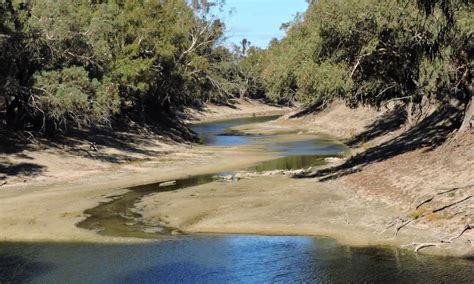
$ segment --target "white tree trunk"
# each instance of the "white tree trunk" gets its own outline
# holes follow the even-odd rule
[[[472,96],[470,101],[467,105],[465,109],[464,118],[463,122],[460,128],[460,131],[466,131],[473,128],[474,126],[474,96]]]

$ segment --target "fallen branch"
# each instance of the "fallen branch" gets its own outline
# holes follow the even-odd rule
[[[472,196],[469,196],[463,199],[450,204],[444,206],[440,208],[433,210],[432,213],[436,213],[444,210],[451,207],[461,203],[468,200],[472,198],[474,196],[470,195]]]
[[[415,248],[415,252],[419,252],[418,251],[424,248],[436,246],[437,247],[441,244],[437,243],[423,243],[421,244],[417,244]]]
[[[436,196],[438,196],[448,194],[456,191],[465,189],[469,188],[474,187],[474,185],[465,185],[467,186],[459,187],[458,187],[450,189],[437,193],[436,195],[429,198],[423,201],[418,205],[417,204],[416,209],[418,209],[422,206],[434,200]]]
[[[416,247],[414,251],[417,252],[421,250],[422,249],[429,247],[434,247],[432,246],[438,247],[443,244],[448,243],[453,243],[451,242],[459,238],[466,232],[470,230],[474,229],[474,225],[469,224],[464,227],[464,228],[459,234],[447,240],[440,240],[440,242],[438,243],[423,243],[417,244],[419,243],[412,243],[411,245],[405,246],[407,247],[412,246]]]
[[[474,185],[470,184],[472,185],[462,186],[464,187],[458,187],[447,190],[446,190],[442,192],[437,193],[437,195],[442,195],[453,192],[455,191],[469,188],[474,187]]]
[[[389,223],[388,223],[386,228],[384,229],[387,230],[396,225],[399,221],[404,221],[399,217],[396,218]]]
[[[417,206],[416,205],[416,209],[418,209],[425,204],[426,204],[434,200],[434,196],[430,197],[432,198],[427,199],[422,202]]]
[[[413,218],[403,223],[399,226],[396,229],[395,235],[394,236],[396,237],[401,229],[403,228],[414,221],[420,218]]]
[[[89,150],[94,150],[92,151],[98,152],[99,150],[97,146],[96,142],[90,142],[89,145]]]
[[[474,225],[467,224],[464,228],[458,235],[447,240],[441,240],[441,243],[453,243],[451,242],[459,238],[466,232],[472,229],[474,229]]]

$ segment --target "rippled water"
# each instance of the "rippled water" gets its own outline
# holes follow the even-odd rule
[[[227,236],[199,236],[146,244],[126,245],[61,244],[0,244],[0,282],[65,283],[266,283],[272,282],[283,283],[291,282],[307,283],[472,283],[474,268],[473,261],[418,256],[410,252],[381,248],[354,248],[342,246],[331,240],[303,237]]]

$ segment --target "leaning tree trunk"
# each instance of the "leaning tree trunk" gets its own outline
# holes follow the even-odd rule
[[[471,70],[467,69],[462,78],[463,84],[464,89],[467,96],[467,103],[464,112],[464,119],[459,131],[462,132],[471,129],[471,131],[474,127],[474,77]]]
[[[470,129],[473,129],[474,125],[474,96],[471,96],[471,98],[469,102],[466,106],[464,114],[464,119],[460,129],[461,132],[466,131]]]

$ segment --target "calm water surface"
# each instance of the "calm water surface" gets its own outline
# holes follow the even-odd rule
[[[20,244],[8,243],[0,245],[0,282],[63,283],[268,283],[272,282],[283,283],[293,282],[304,283],[472,283],[474,270],[473,262],[468,260],[448,259],[418,256],[410,252],[380,248],[353,248],[339,245],[332,240],[303,237],[227,236],[197,237],[135,245],[46,244]]]
[[[291,282],[314,283],[375,283],[379,282],[426,283],[473,283],[474,261],[419,256],[409,252],[382,248],[353,248],[340,245],[329,239],[302,237],[230,236],[170,236],[172,229],[164,226],[150,230],[149,225],[139,222],[140,215],[132,210],[135,203],[145,195],[161,191],[171,191],[214,181],[217,174],[195,176],[177,181],[175,185],[164,187],[154,184],[132,188],[129,193],[115,197],[97,207],[86,211],[91,217],[80,223],[79,227],[96,230],[105,235],[160,239],[146,244],[116,245],[105,245],[62,243],[0,243],[0,283],[188,283],[264,283],[273,282],[282,283]],[[295,169],[324,164],[324,157],[339,155],[345,147],[328,140],[318,139],[286,143],[266,142],[267,149],[280,158],[253,166],[250,170],[263,171],[278,169]],[[245,136],[229,131],[229,127],[248,123],[269,121],[277,117],[241,119],[193,126],[205,144],[217,146],[239,145],[251,143],[265,143],[265,136]]]
[[[261,136],[257,135],[243,135],[235,131],[230,130],[230,128],[246,124],[268,122],[276,119],[280,116],[266,116],[262,117],[258,117],[242,118],[197,124],[191,126],[191,129],[198,134],[202,143],[211,146],[232,146],[249,144],[254,142]]]

